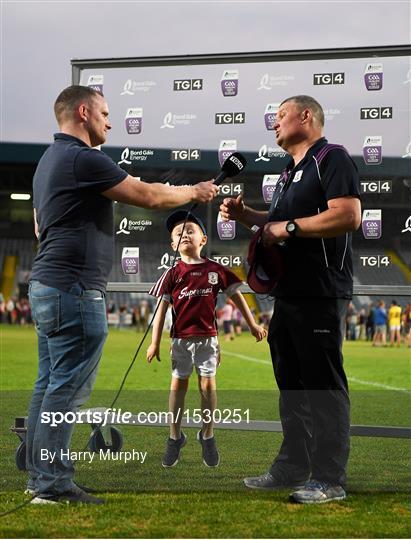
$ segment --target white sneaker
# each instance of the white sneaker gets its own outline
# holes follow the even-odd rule
[[[41,505],[50,504],[58,504],[58,502],[46,498],[36,497],[34,499],[30,501],[30,504],[37,504]]]

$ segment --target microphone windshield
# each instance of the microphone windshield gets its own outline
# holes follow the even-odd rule
[[[244,168],[246,166],[247,162],[244,156],[240,152],[235,152],[228,157],[223,164],[221,168],[227,177],[231,177],[235,176],[241,172]]]

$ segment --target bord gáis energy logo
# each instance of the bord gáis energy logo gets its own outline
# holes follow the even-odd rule
[[[145,232],[146,228],[152,226],[153,222],[151,220],[143,219],[135,220],[131,220],[125,217],[120,221],[118,230],[116,231],[116,235],[123,234],[128,235],[132,232]]]

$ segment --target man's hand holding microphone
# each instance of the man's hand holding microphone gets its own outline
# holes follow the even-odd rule
[[[210,180],[208,181],[204,181],[192,186],[193,190],[192,202],[201,203],[207,203],[211,201],[218,195],[219,191],[219,186],[214,183],[214,180]]]

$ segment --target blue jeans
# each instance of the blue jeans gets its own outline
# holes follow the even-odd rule
[[[74,423],[63,422],[54,427],[50,423],[42,422],[42,413],[60,412],[64,413],[76,411],[89,397],[96,377],[98,366],[108,331],[104,293],[97,290],[85,290],[76,283],[68,293],[32,280],[29,290],[29,299],[38,337],[39,369],[29,409],[27,432],[27,466],[29,473],[28,487],[45,496],[61,493],[73,488],[74,467],[70,460],[61,453],[69,450]]]

